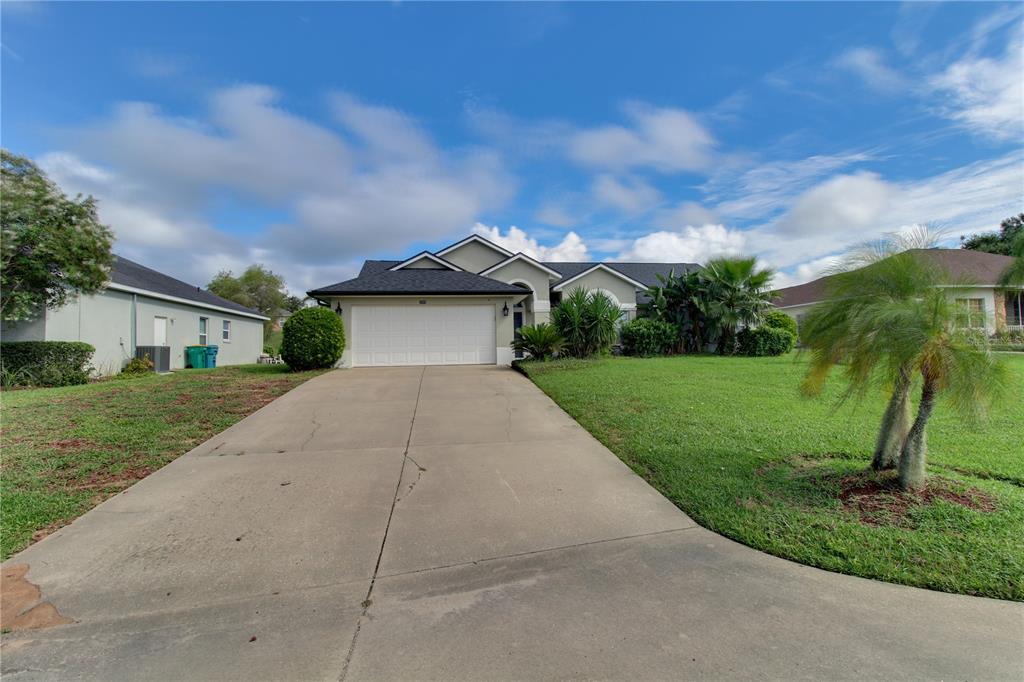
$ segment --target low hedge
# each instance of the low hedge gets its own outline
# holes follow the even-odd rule
[[[677,329],[671,324],[664,321],[645,318],[637,318],[622,326],[621,331],[622,350],[625,354],[644,357],[665,354],[671,351],[675,345],[678,335]]]
[[[339,316],[327,307],[302,308],[290,316],[283,326],[283,335],[280,352],[283,361],[293,370],[297,371],[332,367],[341,357],[345,346],[344,326]]]
[[[755,328],[748,328],[741,331],[738,336],[740,354],[751,356],[778,356],[789,352],[795,347],[796,335],[789,330],[768,326],[762,326]]]
[[[83,384],[88,381],[91,368],[89,362],[95,350],[92,345],[82,342],[46,341],[26,341],[18,342],[0,343],[0,378],[5,386],[21,385],[28,386],[61,386]]]

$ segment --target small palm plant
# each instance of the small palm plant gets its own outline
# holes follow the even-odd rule
[[[564,341],[558,331],[553,325],[546,323],[540,323],[535,325],[521,327],[512,343],[512,347],[516,352],[528,354],[531,358],[541,361],[547,361],[559,352],[564,345]]]
[[[763,314],[770,308],[773,295],[770,287],[775,272],[769,268],[759,270],[756,258],[719,258],[711,260],[699,274],[705,294],[699,308],[718,333],[718,353],[727,355],[735,353],[737,333],[740,328],[759,324]]]
[[[562,300],[552,311],[552,322],[564,340],[564,349],[567,354],[574,357],[588,357],[592,355],[607,352],[618,338],[618,323],[622,315],[620,308],[604,293],[597,291],[589,292],[578,286],[564,296]]]

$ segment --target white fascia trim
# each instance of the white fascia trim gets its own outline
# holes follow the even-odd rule
[[[424,251],[390,268],[389,271],[396,271],[402,269],[411,264],[423,259],[429,259],[454,271],[462,271],[462,269],[455,265],[429,252]]]
[[[602,270],[631,284],[638,289],[647,290],[647,286],[602,263],[598,263],[590,268],[552,287],[552,291],[561,291],[568,285],[574,281],[579,279],[596,270]]]
[[[561,279],[562,275],[525,254],[520,252],[509,258],[494,265],[477,274],[482,276],[486,276],[518,260],[522,260],[540,269],[548,274],[550,279]]]
[[[494,243],[474,234],[445,248],[437,253],[438,256],[442,256],[472,241],[475,241],[496,251],[507,257],[511,257],[513,253]]]
[[[817,304],[823,301],[813,301],[811,302],[803,303],[788,305],[781,306],[772,304],[776,309],[783,310],[790,308],[800,307]]]
[[[154,292],[147,290],[123,285],[115,283],[109,283],[106,288],[119,291],[141,295],[156,299],[163,300],[228,313],[235,315],[266,321],[271,318],[261,315],[239,311],[224,307]]]

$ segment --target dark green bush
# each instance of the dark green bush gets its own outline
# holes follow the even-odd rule
[[[515,351],[525,353],[535,360],[546,361],[555,355],[564,345],[564,341],[558,331],[552,324],[542,323],[534,325],[521,327],[511,345]]]
[[[677,329],[671,324],[665,321],[645,318],[637,318],[626,324],[621,329],[621,336],[623,352],[628,355],[641,356],[649,356],[667,354],[674,346],[678,336]]]
[[[141,358],[136,357],[130,360],[121,371],[122,375],[128,377],[144,376],[154,371],[154,364],[147,353]]]
[[[617,324],[622,315],[620,308],[605,293],[598,291],[588,291],[578,287],[563,296],[562,301],[551,311],[551,322],[564,340],[563,354],[580,358],[607,353],[617,338]]]
[[[747,328],[741,331],[738,336],[739,346],[739,352],[744,355],[751,356],[776,356],[784,354],[792,350],[796,342],[796,335],[788,330],[767,326],[762,326],[757,328]]]
[[[61,386],[83,384],[88,381],[91,368],[88,363],[96,348],[83,342],[41,341],[5,342],[0,345],[0,376],[4,385]]]
[[[774,310],[765,313],[762,318],[761,326],[781,329],[791,332],[795,338],[798,334],[798,326],[796,320],[782,311]]]
[[[344,326],[339,316],[326,307],[302,308],[290,316],[283,326],[283,338],[280,351],[283,361],[294,371],[332,367],[340,358],[345,346]]]

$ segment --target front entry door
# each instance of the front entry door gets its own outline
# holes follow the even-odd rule
[[[520,304],[516,306],[513,311],[514,331],[515,338],[519,338],[519,329],[523,326],[524,318],[524,310]],[[523,352],[520,350],[515,350],[515,359],[523,359]]]
[[[158,346],[167,346],[167,317],[154,317],[154,337],[153,345]]]

